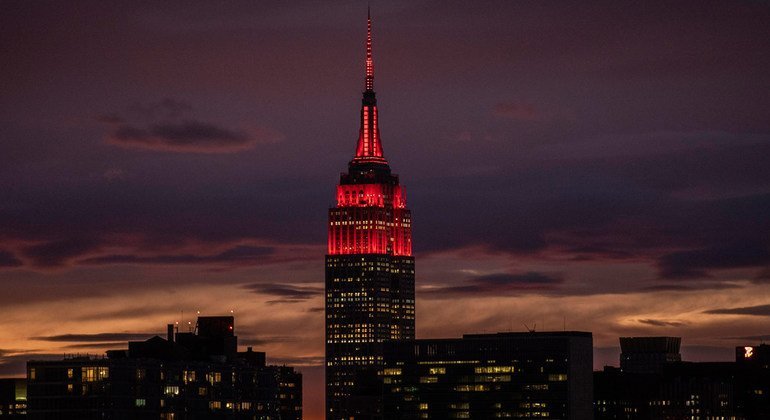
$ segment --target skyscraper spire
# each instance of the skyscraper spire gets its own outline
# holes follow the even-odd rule
[[[370,12],[368,9],[367,20],[366,58],[365,67],[365,90],[363,94],[361,114],[361,123],[358,142],[355,156],[351,164],[372,163],[382,165],[388,165],[383,153],[379,133],[377,103],[375,93],[373,88],[374,82],[374,72],[372,48],[372,21]]]
[[[368,6],[367,13],[367,29],[366,52],[366,63],[365,90],[368,92],[373,91],[374,77],[374,71],[372,53],[372,27],[370,9]]]

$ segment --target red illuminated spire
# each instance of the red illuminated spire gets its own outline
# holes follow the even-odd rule
[[[367,28],[366,53],[366,62],[365,91],[373,91],[374,75],[374,71],[372,53],[372,33],[371,31],[372,27],[371,20],[370,11],[368,8],[367,13],[367,21],[368,19]]]
[[[374,80],[374,72],[372,48],[372,22],[370,14],[368,10],[367,18],[366,60],[365,65],[365,90],[363,93],[361,116],[361,124],[356,152],[355,156],[352,163],[374,163],[388,165],[383,153],[379,134],[378,121],[378,116],[375,93],[373,88]]]

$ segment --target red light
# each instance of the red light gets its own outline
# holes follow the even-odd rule
[[[386,184],[356,184],[352,185],[337,185],[337,207],[330,210],[327,250],[329,255],[348,254],[368,254],[375,253],[408,256],[412,255],[411,236],[411,213],[406,207],[405,191],[402,187]]]

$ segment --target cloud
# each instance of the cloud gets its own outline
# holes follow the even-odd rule
[[[657,327],[680,327],[688,324],[686,322],[678,321],[661,320],[655,319],[641,319],[637,322]]]
[[[645,287],[638,290],[644,292],[687,292],[707,290],[717,290],[742,288],[743,286],[739,284],[727,282],[699,282],[695,283],[691,283],[687,285],[681,284],[663,284]]]
[[[533,292],[545,292],[554,290],[557,286],[563,282],[563,278],[536,272],[529,272],[521,274],[496,273],[480,276],[465,280],[463,285],[451,286],[428,286],[420,288],[418,292],[423,298],[438,299],[461,295],[470,297],[475,295],[492,296],[497,296],[509,294]]]
[[[243,288],[247,289],[257,294],[281,297],[281,299],[270,302],[276,303],[287,302],[296,302],[308,300],[323,294],[323,288],[306,286],[297,286],[282,284],[269,283],[265,284],[259,283],[244,285]]]
[[[193,109],[190,105],[169,99],[165,99],[157,103],[146,105],[136,104],[129,108],[128,114],[134,117],[126,118],[117,114],[108,114],[97,116],[96,120],[109,126],[110,130],[106,138],[107,143],[127,148],[184,153],[234,153],[251,149],[260,143],[271,143],[283,139],[282,134],[264,127],[245,130],[227,128],[215,123],[203,121],[187,116]]]
[[[704,311],[704,313],[709,314],[737,315],[764,316],[770,316],[770,303],[765,305],[760,305],[747,307],[725,308],[715,309]]]
[[[89,258],[79,261],[80,264],[95,265],[124,264],[143,264],[164,265],[187,264],[202,264],[235,263],[241,265],[250,265],[262,262],[275,253],[274,247],[239,245],[214,255],[202,255],[186,254],[145,256],[124,254],[100,256]]]
[[[264,137],[260,139],[249,135],[244,132],[231,130],[209,123],[192,120],[187,120],[180,123],[173,123],[155,124],[148,127],[140,127],[125,125],[118,126],[107,138],[108,143],[124,147],[161,151],[174,152],[203,153],[232,153],[251,149],[259,142],[274,139],[269,134],[263,133]]]
[[[770,266],[759,271],[755,276],[753,280],[756,283],[765,283],[770,282]]]
[[[254,338],[240,338],[239,336],[238,343],[239,345],[248,346],[259,346],[266,345],[274,343],[279,343],[294,342],[298,340],[298,337],[288,336],[264,336],[266,337]]]
[[[745,241],[737,243],[677,252],[664,255],[659,260],[659,266],[661,270],[661,276],[667,278],[699,278],[708,277],[706,269],[721,268],[751,267],[770,264],[770,246],[764,241]]]
[[[146,333],[96,333],[94,334],[67,334],[47,336],[43,336],[29,337],[30,340],[36,340],[54,342],[78,342],[101,343],[115,342],[142,341],[150,338],[158,334]]]
[[[33,265],[44,268],[56,267],[63,265],[68,261],[83,254],[96,251],[100,246],[100,241],[91,237],[74,237],[60,240],[56,240],[25,247],[22,251],[23,255],[32,260]]]
[[[121,341],[117,341],[113,342],[107,342],[85,343],[68,345],[64,348],[73,349],[118,349],[127,347],[127,342]],[[131,340],[134,341],[145,341],[143,340]]]
[[[14,253],[0,249],[0,267],[17,267],[23,265],[22,261],[15,257]]]

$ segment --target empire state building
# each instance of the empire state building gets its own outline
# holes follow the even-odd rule
[[[387,340],[415,339],[414,289],[414,259],[412,255],[411,214],[406,205],[406,193],[384,156],[378,123],[378,110],[374,87],[371,21],[369,16],[366,46],[365,84],[360,115],[360,130],[354,157],[348,164],[348,171],[341,174],[336,191],[336,206],[328,210],[328,249],[325,262],[326,368],[326,405],[327,419],[366,419],[380,417],[380,388],[376,372],[382,368],[382,343]]]

